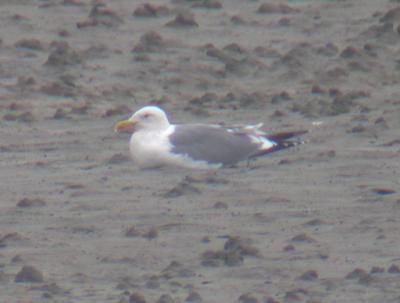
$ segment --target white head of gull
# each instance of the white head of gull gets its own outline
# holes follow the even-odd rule
[[[122,121],[118,122],[115,128],[118,131],[132,132],[145,131],[158,131],[163,129],[167,129],[170,125],[166,114],[163,110],[158,107],[154,106],[146,106],[136,112],[127,120]]]

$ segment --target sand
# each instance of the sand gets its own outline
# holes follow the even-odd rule
[[[0,2],[0,123],[1,127],[0,146],[0,302],[243,302],[398,302],[400,297],[399,176],[400,166],[399,15],[398,1],[355,0],[341,1],[221,1],[113,1],[107,4],[80,0],[29,1],[20,0]],[[128,156],[128,136],[114,133],[113,124],[146,104],[157,104],[164,108],[173,122],[190,122],[235,124],[264,122],[268,131],[310,130],[303,138],[308,143],[236,167],[217,171],[196,171],[172,169],[139,170]]]

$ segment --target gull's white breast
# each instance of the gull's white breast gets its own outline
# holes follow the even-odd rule
[[[168,136],[171,131],[170,127],[164,130],[160,130],[142,131],[140,130],[134,133],[131,137],[129,147],[132,159],[141,167],[144,168],[158,167],[163,165],[168,160],[168,156],[171,149],[171,145],[168,139]]]
[[[222,164],[210,164],[205,161],[191,159],[188,155],[176,154],[172,152],[173,146],[168,138],[175,130],[175,125],[170,125],[167,129],[161,130],[140,130],[134,133],[131,137],[129,147],[131,156],[134,162],[141,168],[154,168],[169,165],[181,167],[206,169],[219,168]]]

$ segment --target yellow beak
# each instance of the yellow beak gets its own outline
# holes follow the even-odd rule
[[[124,120],[117,122],[114,127],[114,130],[117,132],[131,132],[131,134],[134,130],[135,126],[137,122],[135,121],[127,120]]]

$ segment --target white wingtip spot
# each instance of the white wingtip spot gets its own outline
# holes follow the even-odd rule
[[[261,144],[260,149],[261,150],[269,149],[270,148],[277,144],[276,143],[265,138],[264,137],[251,135],[252,136],[249,136],[253,143],[257,144]]]

